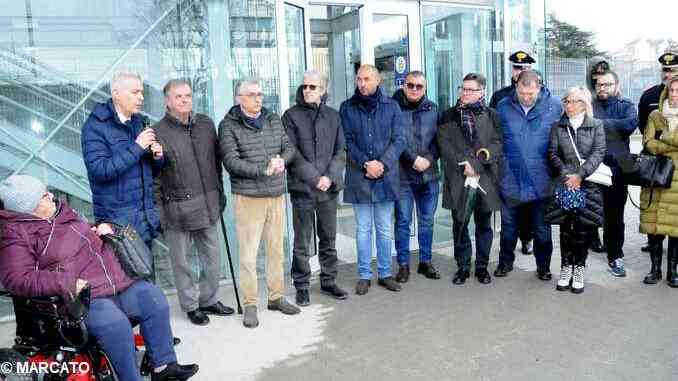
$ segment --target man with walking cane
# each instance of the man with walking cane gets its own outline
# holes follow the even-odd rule
[[[189,82],[182,79],[169,80],[163,89],[167,108],[165,117],[153,126],[157,139],[165,149],[166,164],[155,179],[155,198],[169,251],[180,306],[194,325],[205,325],[209,323],[209,315],[232,315],[234,310],[217,300],[221,265],[217,224],[225,206],[222,178],[221,154],[213,121],[208,116],[192,112],[192,90]],[[189,259],[195,245],[201,270],[197,282],[192,264]]]

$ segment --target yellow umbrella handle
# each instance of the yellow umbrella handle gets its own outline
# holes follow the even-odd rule
[[[476,156],[479,157],[481,153],[485,154],[486,159],[484,160],[489,161],[491,156],[490,151],[486,148],[481,148],[476,152]]]

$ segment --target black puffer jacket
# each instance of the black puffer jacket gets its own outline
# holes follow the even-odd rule
[[[216,222],[225,205],[225,199],[223,193],[221,154],[213,121],[205,115],[199,114],[193,115],[188,124],[184,124],[167,113],[162,120],[152,126],[159,142],[163,147],[166,164],[154,180],[156,205],[160,214],[162,227],[183,231],[190,231],[207,228]]]
[[[602,162],[606,152],[605,132],[602,121],[586,116],[582,125],[576,130],[576,136],[570,125],[569,118],[564,114],[560,121],[553,126],[550,133],[550,140],[548,152],[549,164],[556,176],[553,181],[552,188],[555,192],[556,187],[565,182],[567,174],[576,174],[584,179],[593,173]],[[603,222],[603,211],[602,190],[598,184],[583,180],[580,188],[586,193],[586,207],[576,211],[576,217],[581,223],[591,226],[600,226]],[[556,205],[553,198],[547,204],[545,219],[548,223],[560,225],[566,221],[567,213]],[[584,161],[581,166],[568,135],[568,128],[575,140],[579,154]]]
[[[346,165],[346,150],[345,139],[338,111],[326,105],[326,94],[322,99],[320,106],[305,103],[301,86],[297,89],[296,104],[283,114],[282,121],[290,142],[298,152],[294,163],[287,172],[288,184],[288,190],[293,194],[301,194],[314,197],[318,200],[327,200],[335,197],[344,187],[343,173]],[[326,193],[315,188],[321,176],[327,176],[333,182],[331,187]]]
[[[284,193],[284,174],[269,176],[265,174],[269,161],[277,155],[284,159],[286,168],[292,163],[296,152],[294,147],[290,145],[279,116],[265,108],[261,109],[262,127],[258,128],[248,123],[242,113],[239,105],[235,105],[229,111],[219,125],[219,144],[224,156],[223,163],[230,176],[232,193],[253,197],[270,197],[279,196]]]

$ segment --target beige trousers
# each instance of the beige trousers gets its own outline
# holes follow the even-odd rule
[[[266,262],[266,276],[269,301],[275,300],[283,296],[284,290],[283,250],[284,204],[284,196],[270,197],[252,197],[234,194],[234,206],[236,225],[236,230],[239,247],[240,271],[240,284],[243,291],[243,305],[256,305],[258,294],[256,262],[259,244],[262,238],[265,244]]]

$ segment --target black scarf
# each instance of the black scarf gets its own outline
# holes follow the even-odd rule
[[[357,103],[362,105],[369,112],[373,111],[377,106],[380,98],[382,94],[381,90],[378,86],[376,90],[373,94],[367,96],[363,96],[359,91],[357,87],[356,88],[352,100]]]
[[[482,111],[486,107],[484,98],[481,98],[480,100],[471,104],[464,105],[458,102],[456,107],[460,117],[459,122],[464,137],[466,141],[470,146],[474,147],[477,142],[476,118]]]

